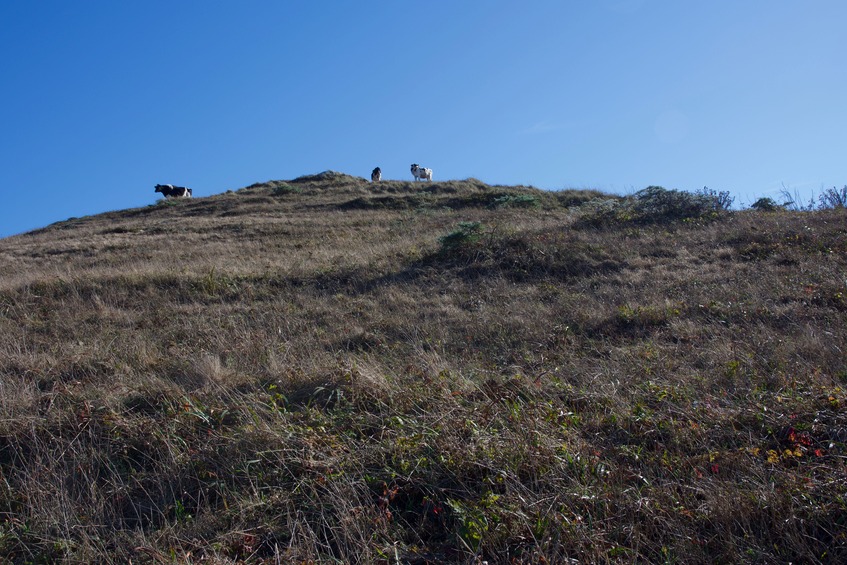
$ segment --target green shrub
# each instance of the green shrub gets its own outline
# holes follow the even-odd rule
[[[577,226],[594,227],[602,227],[628,220],[630,217],[628,210],[627,202],[621,199],[607,198],[597,198],[589,201],[579,207],[579,216],[577,222]]]
[[[633,207],[639,220],[645,223],[650,223],[668,220],[680,220],[703,217],[715,211],[717,204],[711,196],[664,188],[659,186],[650,186],[636,193],[633,197]]]
[[[460,222],[454,231],[446,235],[439,238],[442,248],[442,252],[448,252],[461,247],[473,244],[478,241],[482,234],[480,222]]]
[[[760,198],[750,206],[752,209],[760,211],[773,211],[782,210],[784,207],[771,198],[767,197]]]
[[[280,183],[275,185],[271,193],[274,196],[284,196],[284,195],[301,193],[303,191],[299,188],[286,183]]]
[[[630,196],[620,199],[605,198],[592,200],[580,207],[577,225],[597,227],[623,223],[649,224],[694,219],[715,218],[720,211],[725,211],[732,201],[727,192],[716,195],[708,191],[697,193],[666,189],[659,186],[650,186]]]
[[[535,196],[526,194],[522,195],[510,195],[506,194],[494,199],[490,206],[493,208],[508,207],[539,207],[539,199]]]

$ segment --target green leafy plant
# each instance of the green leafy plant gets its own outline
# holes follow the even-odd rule
[[[480,222],[469,222],[465,221],[459,223],[456,229],[450,233],[439,238],[443,252],[448,252],[458,248],[471,245],[477,242],[480,238],[482,234],[482,226]]]
[[[457,532],[460,538],[467,546],[472,551],[477,551],[485,535],[489,528],[489,522],[483,508],[478,506],[461,501],[448,499],[447,503],[458,526]]]

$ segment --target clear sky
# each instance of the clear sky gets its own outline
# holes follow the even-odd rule
[[[547,189],[594,188],[625,195],[652,184],[686,190],[730,190],[744,207],[762,196],[778,197],[782,189],[807,193],[847,183],[847,0],[713,0],[709,2],[670,0],[237,0],[147,0],[138,3],[109,0],[0,0],[0,192],[0,238],[64,219],[154,203],[156,182],[190,186],[196,198],[272,179],[289,179],[330,169],[365,177],[378,165],[387,179],[411,179],[411,162],[434,169],[434,180],[477,178],[492,184],[525,184]]]

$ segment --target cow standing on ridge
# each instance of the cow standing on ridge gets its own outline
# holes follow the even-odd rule
[[[162,193],[165,198],[192,198],[192,189],[186,187],[174,186],[170,184],[156,184],[154,193]]]
[[[419,179],[425,179],[428,181],[432,181],[432,169],[424,168],[421,167],[417,164],[411,164],[411,171],[416,182]]]

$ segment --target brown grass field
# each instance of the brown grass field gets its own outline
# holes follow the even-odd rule
[[[717,212],[685,218],[603,217],[593,191],[546,192],[527,187],[488,186],[479,181],[370,183],[347,175],[328,173],[292,180],[262,183],[234,192],[73,219],[0,242],[0,563],[39,563],[559,564],[572,563],[847,563],[847,215],[846,210]]]

